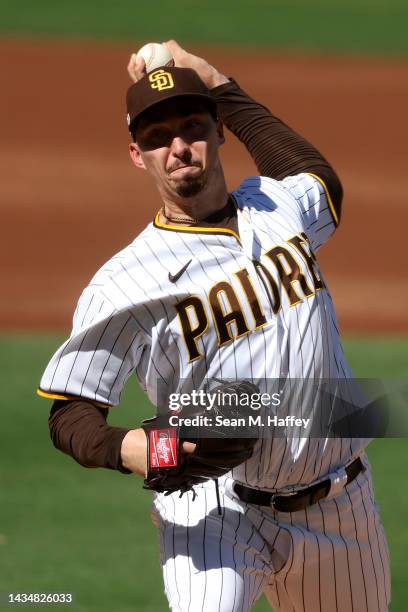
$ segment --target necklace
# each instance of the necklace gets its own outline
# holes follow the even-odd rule
[[[198,223],[199,221],[198,219],[186,217],[172,216],[168,216],[165,212],[165,210],[164,205],[161,209],[161,212],[167,221],[173,222],[190,223]]]

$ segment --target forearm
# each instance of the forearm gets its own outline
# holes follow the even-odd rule
[[[123,467],[129,471],[145,477],[147,469],[147,444],[146,435],[143,429],[138,428],[129,431],[122,440],[121,449],[121,459]]]
[[[271,114],[268,109],[251,98],[234,81],[230,81],[211,90],[216,100],[221,118],[230,131],[245,145],[254,161],[261,175],[281,180],[287,176],[293,175],[303,172],[310,172],[316,174],[323,179],[335,204],[339,207],[342,199],[342,189],[341,184],[334,170],[324,157],[315,147],[278,118]]]
[[[77,462],[86,467],[101,467],[118,470],[127,473],[134,470],[127,468],[122,461],[121,451],[124,438],[132,430],[123,428],[110,426],[107,422],[106,418],[108,410],[104,410],[89,402],[79,400],[77,401],[55,401],[49,419],[49,425],[50,435],[55,447],[74,458]]]

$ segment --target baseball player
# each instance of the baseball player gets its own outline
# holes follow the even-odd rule
[[[134,165],[152,175],[162,206],[146,229],[99,270],[82,293],[75,312],[71,336],[53,356],[42,377],[39,394],[55,399],[49,421],[53,444],[86,467],[103,467],[145,476],[145,486],[154,490],[152,516],[159,531],[164,583],[170,609],[180,611],[248,611],[263,592],[278,611],[387,611],[390,597],[388,548],[373,495],[370,467],[363,451],[369,440],[361,437],[345,438],[277,435],[278,425],[268,429],[273,434],[235,447],[226,438],[215,452],[196,438],[172,438],[173,432],[157,428],[155,420],[136,429],[112,428],[106,419],[110,408],[118,404],[126,380],[134,374],[154,405],[167,412],[171,403],[210,387],[213,381],[243,381],[266,393],[270,381],[353,379],[343,353],[331,298],[315,255],[339,225],[342,194],[341,184],[332,167],[316,149],[209,64],[168,41],[176,65],[145,74],[143,60],[132,59],[128,69],[134,81],[127,94],[128,126],[132,136],[130,155]],[[223,124],[247,147],[260,174],[246,179],[230,194],[227,189],[218,150],[224,141]],[[169,472],[159,461],[175,455],[179,463]],[[314,412],[307,415],[313,426]]]

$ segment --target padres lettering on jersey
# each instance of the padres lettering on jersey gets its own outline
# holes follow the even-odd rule
[[[203,356],[198,347],[198,339],[209,330],[211,324],[207,314],[209,309],[212,314],[212,319],[216,330],[219,346],[236,339],[267,324],[267,320],[248,270],[244,268],[234,273],[240,282],[241,291],[235,290],[233,284],[226,280],[220,281],[211,287],[206,297],[207,309],[199,296],[192,295],[181,301],[175,307],[179,317],[184,339],[188,352],[190,362]],[[299,257],[295,258],[288,249],[281,245],[273,248],[265,253],[264,259],[269,259],[275,267],[275,276],[267,264],[259,261],[253,261],[255,269],[261,278],[271,304],[273,314],[277,316],[282,304],[280,286],[285,290],[290,306],[295,306],[325,287],[317,271],[316,259],[310,248],[306,234],[303,232],[286,241],[297,248]],[[247,323],[241,303],[244,298],[252,314],[252,323]],[[313,281],[309,284],[305,276],[306,267]],[[274,280],[277,272],[279,280]]]

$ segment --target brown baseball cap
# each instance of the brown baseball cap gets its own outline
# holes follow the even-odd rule
[[[164,101],[175,97],[188,96],[202,100],[209,107],[210,111],[216,114],[216,102],[207,87],[194,70],[189,68],[171,67],[163,67],[154,70],[135,83],[128,89],[126,98],[127,108],[127,120],[129,131],[133,132],[136,126],[136,119],[145,111],[151,107]]]

